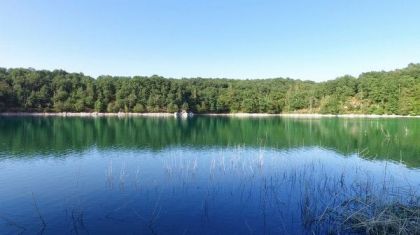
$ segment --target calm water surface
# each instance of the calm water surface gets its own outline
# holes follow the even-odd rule
[[[419,197],[420,183],[420,119],[360,119],[326,118],[318,119],[197,117],[186,120],[167,118],[118,118],[0,117],[0,234],[216,234],[289,234],[324,233],[335,228],[345,233],[356,232],[335,223],[333,218],[323,219],[321,223],[313,223],[329,208],[352,198],[377,198],[384,202],[411,203]]]

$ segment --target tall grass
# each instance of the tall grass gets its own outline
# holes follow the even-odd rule
[[[210,156],[186,155],[179,153],[161,158],[153,158],[160,166],[154,165],[152,176],[146,165],[132,165],[122,162],[116,177],[112,160],[106,168],[105,180],[110,186],[115,179],[124,190],[110,191],[115,198],[120,196],[124,200],[99,218],[113,222],[141,223],[143,230],[153,234],[160,234],[167,219],[177,219],[181,217],[165,217],[172,212],[180,216],[192,214],[201,216],[203,226],[212,227],[214,222],[220,219],[220,211],[227,211],[236,217],[231,220],[242,233],[265,234],[347,234],[355,233],[368,234],[420,234],[420,207],[419,186],[403,182],[394,175],[392,164],[382,163],[383,169],[374,173],[362,164],[342,165],[333,166],[320,159],[291,159],[288,152],[274,154],[263,148],[255,150],[251,156],[246,148],[238,146],[231,151],[223,150]],[[85,210],[75,206],[71,211],[72,233],[87,231],[90,223],[88,206]],[[41,222],[42,231],[47,229],[48,219],[40,214],[41,209],[33,196],[34,208]],[[9,222],[24,232],[26,228],[16,222]],[[190,227],[184,227],[183,231],[189,231]],[[178,205],[191,206],[186,209]],[[178,226],[187,226],[184,222]]]

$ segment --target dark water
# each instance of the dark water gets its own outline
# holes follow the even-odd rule
[[[122,118],[0,117],[0,234],[242,234],[322,234],[329,231],[356,232],[333,217],[326,219],[326,208],[335,208],[351,198],[376,198],[383,203],[411,203],[419,198],[420,182],[420,119],[353,119],[333,118],[311,119],[276,118],[231,118],[201,117],[185,120],[169,118]]]

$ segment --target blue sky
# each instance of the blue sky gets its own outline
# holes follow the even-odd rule
[[[102,74],[117,75],[151,75],[156,74],[169,77],[208,77],[253,78],[287,77],[319,81],[331,79],[344,74],[357,75],[363,71],[400,69],[411,62],[420,63],[420,1],[388,0],[377,1],[365,0],[298,1],[204,0],[189,1],[163,0],[136,1],[74,0],[70,1],[2,0],[0,10],[0,67],[32,67],[38,69],[64,69],[71,72],[81,72],[95,77]]]

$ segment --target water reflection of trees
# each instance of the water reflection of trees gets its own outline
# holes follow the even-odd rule
[[[403,161],[408,165],[414,167],[420,166],[420,143],[420,122],[415,119],[348,119],[334,118],[312,119],[258,118],[251,119],[199,117],[188,120],[182,120],[170,118],[72,118],[52,117],[46,118],[24,117],[1,117],[0,122],[0,135],[2,155],[16,156],[38,154],[50,154],[63,153],[68,150],[77,151],[82,151],[93,146],[102,149],[112,148],[149,149],[156,150],[172,146],[207,147],[226,147],[238,145],[243,145],[251,147],[265,147],[283,149],[295,148],[305,146],[318,146],[331,149],[345,155],[357,153],[367,158],[390,159],[397,161]]]

